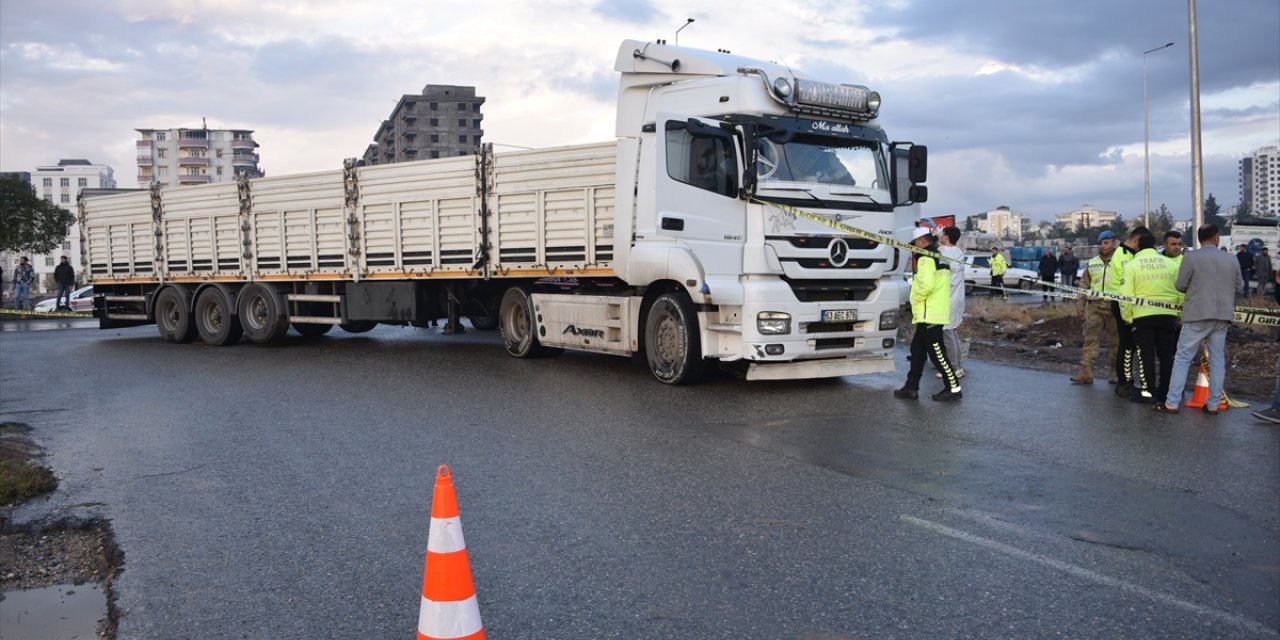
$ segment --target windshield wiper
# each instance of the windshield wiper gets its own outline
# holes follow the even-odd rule
[[[834,189],[829,189],[828,192],[830,195],[845,196],[856,196],[865,198],[877,206],[881,205],[881,203],[869,195],[861,192],[843,191],[838,191]]]

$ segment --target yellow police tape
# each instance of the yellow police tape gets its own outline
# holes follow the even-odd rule
[[[35,318],[81,318],[90,319],[94,317],[89,313],[69,312],[40,312],[28,310],[0,309],[0,316],[13,315]]]
[[[752,197],[753,202],[775,208],[796,218],[801,218],[849,235],[954,264],[965,264],[962,260],[958,260],[888,237],[848,225],[828,217],[812,213],[792,206]],[[1183,306],[1165,302],[1094,291],[1036,280],[1031,285],[1043,285],[1075,294],[1071,297],[1083,297],[1089,299],[1102,299],[1181,312]],[[1234,322],[1244,324],[1257,324],[1265,326],[1280,326],[1280,310],[1245,307],[1235,307],[1233,317]],[[1031,295],[1036,292],[1025,291]],[[992,288],[979,285],[983,288]]]

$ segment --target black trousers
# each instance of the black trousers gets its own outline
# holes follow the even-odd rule
[[[946,352],[943,337],[943,325],[916,323],[915,333],[910,346],[911,361],[905,388],[918,391],[926,359],[930,360],[942,375],[948,389],[955,389],[959,387],[959,383]]]
[[[1115,373],[1121,385],[1132,384],[1136,377],[1137,356],[1136,352],[1137,347],[1134,341],[1133,326],[1122,319],[1119,303],[1113,301],[1110,306],[1116,322],[1118,337],[1118,347],[1115,364]]]
[[[1168,393],[1178,337],[1177,317],[1169,314],[1162,314],[1135,318],[1133,336],[1138,349],[1140,366],[1137,370],[1137,387],[1152,394],[1163,402]]]
[[[990,291],[990,295],[994,297],[997,293],[997,288],[999,291],[999,295],[1007,297],[1007,293],[1005,291],[1003,279],[1003,275],[998,276],[992,276],[990,285],[992,288]]]

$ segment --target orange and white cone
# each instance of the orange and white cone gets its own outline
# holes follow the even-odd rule
[[[418,640],[483,640],[485,636],[461,526],[457,501],[449,469],[446,465],[441,465],[438,470],[434,491],[417,636]]]
[[[1199,368],[1197,379],[1192,398],[1183,405],[1187,408],[1198,409],[1203,407],[1207,404],[1209,395],[1209,382],[1204,363],[1202,362]],[[1219,410],[1224,410],[1229,407],[1225,401],[1219,405]]]

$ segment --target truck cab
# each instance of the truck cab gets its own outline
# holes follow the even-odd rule
[[[905,242],[925,196],[925,147],[891,141],[876,122],[881,96],[865,87],[822,82],[780,65],[714,52],[629,40],[621,44],[614,68],[621,73],[617,122],[619,142],[615,231],[618,277],[641,292],[660,291],[685,299],[697,322],[665,352],[679,351],[695,339],[700,355],[743,370],[748,379],[824,377],[892,371],[900,276],[906,257],[890,245],[843,232],[844,225]]]

